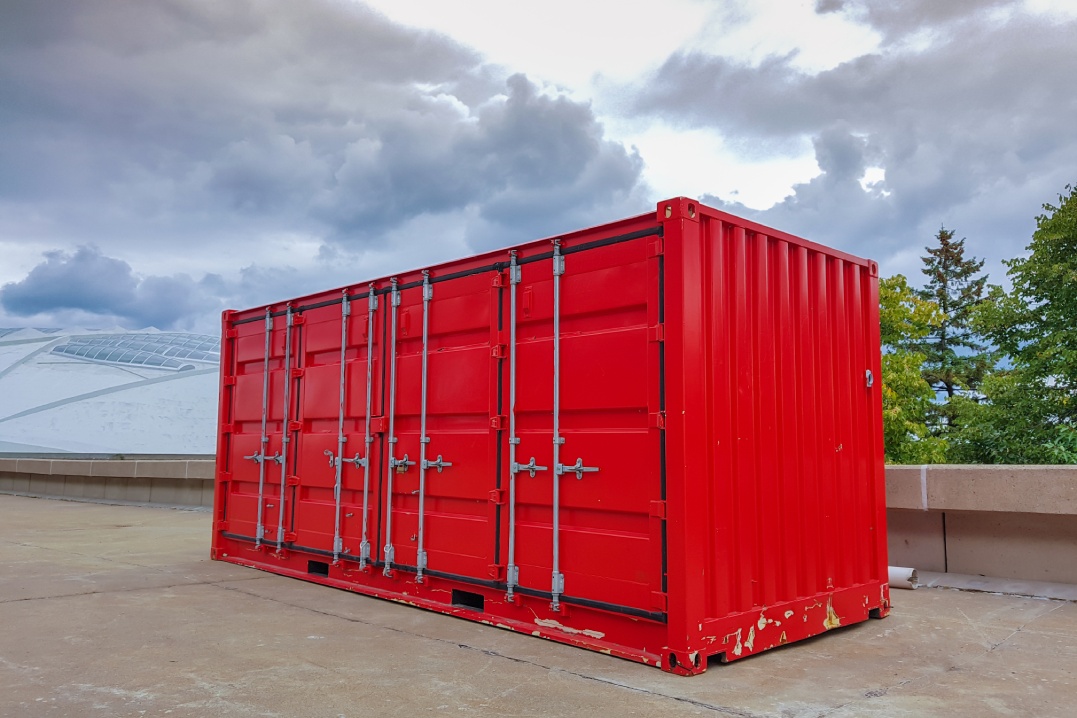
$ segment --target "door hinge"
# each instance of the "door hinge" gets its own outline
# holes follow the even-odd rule
[[[490,418],[490,428],[497,430],[503,430],[507,419],[505,415],[496,415],[491,417]]]
[[[235,424],[223,424],[220,429],[221,433],[226,434],[232,434],[236,433],[236,428]]]
[[[488,575],[495,580],[499,581],[503,580],[505,567],[500,565],[493,564],[488,566]]]
[[[283,538],[284,542],[289,543],[294,543],[297,539],[297,532],[285,532]]]
[[[664,241],[662,237],[654,237],[648,245],[648,257],[655,257],[664,254]]]
[[[292,323],[293,326],[300,326],[305,324],[305,317],[301,314],[297,313],[293,314]]]
[[[295,379],[302,378],[305,373],[305,369],[301,368],[292,368],[290,374],[291,378]]]
[[[228,531],[228,520],[220,520],[215,523],[215,530],[220,531]]]
[[[665,593],[656,591],[651,593],[652,601],[652,607],[662,612],[666,612],[668,609],[668,595]]]
[[[667,425],[666,418],[666,412],[662,411],[649,413],[651,428],[666,429]]]
[[[236,383],[236,376],[225,376],[222,380],[223,386],[234,386]]]
[[[505,489],[494,489],[489,492],[489,501],[497,505],[503,505],[505,502]]]
[[[502,359],[508,356],[507,347],[505,344],[494,344],[491,349],[491,354],[493,358]]]
[[[286,486],[300,486],[300,477],[296,475],[290,475],[286,477]]]
[[[650,502],[650,508],[649,515],[652,517],[665,520],[667,516],[666,510],[667,506],[666,502],[661,500],[654,500]]]
[[[303,429],[303,425],[302,421],[290,421],[287,428],[289,432],[298,432]]]
[[[648,340],[651,342],[665,342],[665,325],[660,323],[649,328],[648,335]]]
[[[370,429],[371,433],[386,433],[388,426],[388,421],[386,416],[378,416],[376,417],[371,417],[370,422]]]

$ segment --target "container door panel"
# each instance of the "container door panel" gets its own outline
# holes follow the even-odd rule
[[[489,500],[498,480],[497,434],[491,428],[491,416],[497,413],[497,361],[492,355],[492,337],[496,336],[496,302],[499,296],[488,273],[435,284],[430,302],[429,329],[426,461],[425,543],[429,570],[478,578],[490,578],[497,538],[494,526],[497,507]],[[440,459],[451,464],[439,471],[432,465]]]
[[[344,521],[361,514],[363,501],[364,469],[360,462],[367,459],[366,430],[368,324],[368,301],[364,299],[350,301],[346,317],[340,304],[308,310],[304,315],[303,374],[300,404],[302,431],[297,444],[297,486],[294,531],[297,546],[329,552],[358,555],[361,536],[361,521]],[[339,458],[341,480],[340,503],[338,508],[335,491]],[[342,341],[344,346],[344,371],[341,375]],[[371,505],[376,505],[377,497],[370,494]],[[337,535],[337,526],[349,526]],[[347,321],[346,332],[342,331],[342,321]]]
[[[553,548],[553,481],[559,481],[559,571],[563,576],[565,601],[576,599],[648,612],[656,608],[654,593],[662,591],[661,533],[656,523],[662,499],[659,420],[660,394],[657,264],[641,239],[627,243],[566,254],[559,293],[559,461],[563,471],[555,478],[553,454],[553,279],[550,263],[542,262],[522,266],[518,328],[517,432],[520,439],[516,462],[526,464],[533,455],[537,465],[551,468],[532,479],[526,471],[517,475],[517,550],[521,587],[548,592],[554,585]]]
[[[421,392],[422,374],[422,289],[413,288],[401,292],[398,313],[396,348],[396,376],[395,409],[392,409],[393,430],[389,438],[388,457],[405,463],[384,470],[392,473],[390,503],[385,523],[385,545],[393,547],[392,560],[393,565],[415,568],[417,559],[418,543],[418,508]]]
[[[251,539],[275,542],[278,536],[281,499],[281,484],[284,456],[287,452],[282,440],[285,429],[285,371],[288,327],[285,317],[273,317],[270,323],[268,342],[266,324],[261,321],[242,324],[236,327],[235,350],[235,386],[232,416],[233,432],[227,462],[232,474],[225,503],[225,518],[230,533]],[[260,538],[258,528],[260,522],[262,528]]]
[[[397,466],[393,479],[391,533],[394,563],[410,569],[488,579],[496,541],[490,492],[496,487],[497,442],[489,420],[496,405],[496,363],[491,354],[496,294],[489,274],[482,274],[401,290],[398,310],[397,381],[393,455],[401,461],[405,454],[415,465]],[[424,355],[424,315],[427,324]],[[426,363],[425,403],[423,378]]]

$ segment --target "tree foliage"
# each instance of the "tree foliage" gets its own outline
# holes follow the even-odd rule
[[[954,240],[954,231],[941,227],[935,238],[936,245],[925,248],[923,273],[928,277],[925,288],[917,292],[921,299],[935,303],[940,310],[929,323],[927,334],[920,346],[925,356],[923,376],[935,391],[946,396],[946,400],[935,405],[933,410],[936,433],[946,433],[954,427],[955,414],[948,403],[960,389],[976,390],[994,363],[994,357],[971,324],[976,307],[983,301],[987,276],[981,274],[985,261],[965,257],[965,239]]]
[[[946,441],[930,435],[927,418],[933,404],[934,392],[921,373],[925,357],[917,347],[930,331],[930,326],[939,320],[939,310],[935,304],[920,298],[901,274],[880,281],[880,324],[883,349],[882,364],[882,389],[884,421],[884,441],[886,460],[891,463],[935,463],[945,460]]]
[[[954,439],[954,457],[966,461],[997,463],[1077,463],[1077,190],[1067,186],[1068,195],[1060,195],[1057,205],[1044,204],[1044,213],[1036,218],[1037,228],[1027,249],[1030,255],[1006,262],[1013,289],[1008,293],[995,286],[973,316],[975,326],[1010,358],[1013,367],[985,380],[981,388],[985,399],[977,406],[966,400],[954,402],[956,417],[965,425]]]

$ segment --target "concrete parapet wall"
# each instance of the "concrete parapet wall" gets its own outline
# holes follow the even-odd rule
[[[1023,466],[933,465],[929,466],[888,466],[886,471],[890,565],[912,566],[920,570],[1077,584],[1077,466]],[[123,459],[0,458],[0,493],[94,501],[192,507],[212,507],[214,464],[213,457],[193,459],[147,459],[135,457]]]
[[[911,566],[923,570],[1026,580],[1077,584],[1077,466],[1019,466],[931,465],[927,466],[887,466],[888,530],[891,565]]]
[[[189,507],[212,507],[215,460],[211,457],[202,459],[163,460],[157,459],[96,460],[76,459],[0,458],[0,493],[79,500]]]

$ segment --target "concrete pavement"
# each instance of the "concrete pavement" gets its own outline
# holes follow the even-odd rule
[[[936,589],[893,592],[894,614],[687,678],[669,675],[645,666],[421,610],[209,560],[210,514],[203,512],[0,496],[0,717],[48,716],[271,716],[327,718],[394,715],[629,716],[970,716],[1003,715],[1072,716],[1077,702],[1077,603]]]

